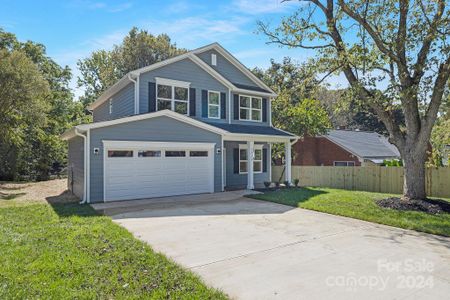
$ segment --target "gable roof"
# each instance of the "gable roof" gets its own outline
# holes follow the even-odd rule
[[[249,90],[270,97],[275,97],[278,95],[266,85],[218,43],[214,43],[190,51],[154,64],[129,72],[113,85],[101,94],[98,99],[89,105],[88,109],[92,110],[99,106],[135,79],[141,74],[188,58],[221,83],[233,91],[241,92],[247,90]],[[260,89],[255,88],[232,83],[198,57],[196,54],[210,50],[213,49],[220,53],[228,60],[260,87]]]
[[[343,148],[359,157],[368,159],[377,158],[400,158],[400,154],[396,147],[390,143],[386,137],[375,132],[345,130],[331,130],[323,137],[325,137]]]
[[[68,130],[61,135],[62,140],[69,140],[76,136],[76,131],[85,132],[91,129],[101,128],[116,125],[137,121],[149,119],[163,116],[172,118],[185,123],[223,136],[225,135],[229,136],[244,135],[255,135],[270,136],[279,139],[296,138],[296,136],[272,127],[262,126],[233,125],[229,127],[223,127],[220,125],[230,125],[228,124],[214,124],[201,121],[175,112],[170,110],[162,110],[160,111],[130,116],[111,120],[78,125]],[[258,129],[252,127],[260,127]]]

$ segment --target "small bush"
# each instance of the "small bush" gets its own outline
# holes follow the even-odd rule
[[[264,181],[264,186],[267,188],[269,188],[271,184],[272,183],[268,181]]]
[[[289,181],[285,181],[283,182],[285,186],[285,187],[289,187]]]
[[[280,185],[280,182],[275,182],[275,185],[278,189]]]
[[[294,178],[294,183],[295,187],[298,187],[299,183],[299,179],[297,177],[295,180]]]

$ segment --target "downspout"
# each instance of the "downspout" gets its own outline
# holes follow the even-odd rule
[[[83,177],[83,198],[80,204],[85,204],[87,201],[87,178],[86,174],[87,174],[86,170],[87,166],[87,161],[86,157],[87,155],[87,151],[86,136],[80,133],[79,133],[77,128],[75,128],[75,135],[79,136],[83,138],[84,150],[84,158]]]
[[[128,79],[134,83],[134,113],[135,115],[139,114],[139,77],[138,75],[136,80],[131,77],[131,73],[129,74],[128,75]]]

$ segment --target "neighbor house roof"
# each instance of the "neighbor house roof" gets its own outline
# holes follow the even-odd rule
[[[353,154],[361,158],[377,162],[385,158],[400,158],[400,154],[396,147],[390,143],[386,137],[375,132],[344,130],[331,130],[323,137],[325,137]]]
[[[261,80],[257,77],[240,62],[218,43],[213,43],[208,45],[198,48],[165,60],[130,72],[125,75],[118,81],[101,94],[95,101],[88,106],[88,109],[92,110],[102,104],[119,91],[132,82],[141,74],[185,59],[189,59],[196,64],[229,89],[236,92],[244,92],[250,90],[263,96],[274,97],[278,95]],[[231,82],[198,57],[197,54],[207,51],[212,49],[215,50],[221,54],[231,63],[236,67],[256,84],[256,87],[252,87]]]

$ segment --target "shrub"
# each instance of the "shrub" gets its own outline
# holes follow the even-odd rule
[[[295,180],[294,178],[294,183],[295,187],[298,187],[299,183],[299,179],[297,177]]]
[[[289,187],[289,181],[285,181],[283,182],[285,186],[285,187]]]
[[[275,182],[275,186],[278,188],[280,186],[280,182]]]
[[[269,188],[271,184],[272,183],[268,181],[264,181],[264,184],[266,188]]]

